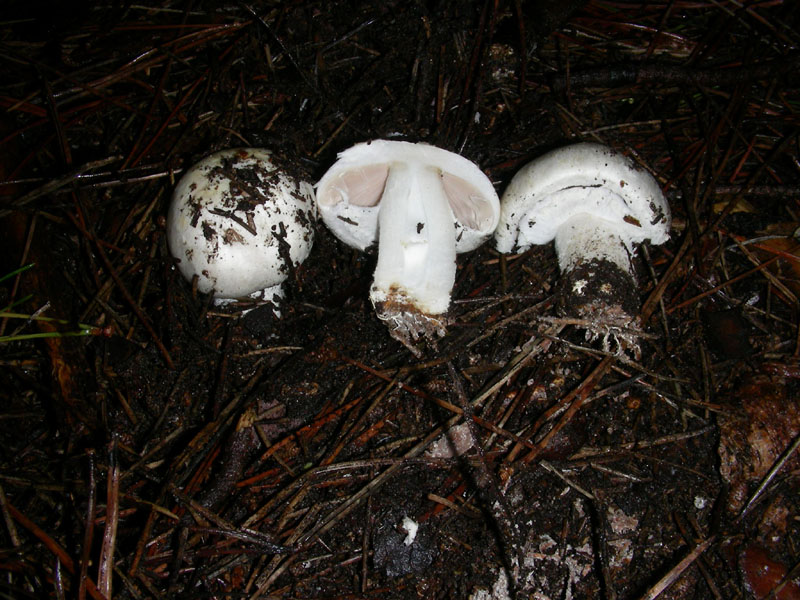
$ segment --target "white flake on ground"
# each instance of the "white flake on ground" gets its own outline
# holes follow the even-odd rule
[[[414,541],[416,537],[419,525],[413,520],[409,517],[405,516],[403,519],[401,527],[407,534],[404,540],[404,544],[407,546],[411,545]]]

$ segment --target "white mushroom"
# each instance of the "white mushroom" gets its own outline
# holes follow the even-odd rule
[[[523,167],[513,178],[503,195],[500,222],[495,234],[496,246],[500,252],[523,251],[533,244],[545,244],[554,240],[562,277],[563,300],[569,313],[585,321],[586,329],[593,335],[616,334],[618,341],[635,344],[635,337],[619,340],[629,328],[636,329],[635,316],[640,305],[632,260],[635,244],[648,240],[655,245],[668,240],[670,224],[670,209],[654,177],[611,148],[597,144],[579,143],[552,151]]]
[[[495,229],[499,213],[499,200],[491,183],[475,164],[461,156],[434,146],[397,141],[377,140],[357,145],[339,154],[338,160],[317,184],[317,201],[319,212],[328,228],[343,242],[362,251],[378,241],[378,257],[370,297],[379,318],[386,322],[393,336],[418,355],[413,342],[424,336],[431,342],[445,333],[445,313],[448,309],[456,270],[456,253],[473,250],[486,240]]]
[[[282,295],[281,284],[308,255],[312,247],[315,210],[313,187],[280,169],[270,151],[254,148],[238,148],[219,151],[203,159],[188,170],[177,184],[167,218],[168,245],[180,271],[188,281],[196,279],[198,292],[212,294],[218,304],[241,298],[273,301]]]

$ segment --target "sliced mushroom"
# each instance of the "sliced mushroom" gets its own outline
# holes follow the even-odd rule
[[[378,243],[378,258],[370,296],[378,317],[386,322],[392,335],[415,353],[420,353],[413,343],[422,337],[431,342],[446,331],[445,313],[448,309],[456,270],[456,253],[474,250],[493,233],[499,216],[499,200],[491,183],[475,164],[461,156],[434,146],[397,141],[377,140],[357,145],[343,152],[317,185],[317,202],[320,215],[327,226],[343,242],[362,251]]]

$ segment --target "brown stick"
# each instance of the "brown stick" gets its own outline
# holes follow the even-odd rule
[[[71,574],[75,574],[75,567],[72,559],[63,548],[44,531],[11,504],[7,503],[6,505],[11,515],[16,521],[30,532],[46,546],[57,557],[59,561]],[[95,600],[108,600],[97,588],[92,579],[86,578],[86,589]]]

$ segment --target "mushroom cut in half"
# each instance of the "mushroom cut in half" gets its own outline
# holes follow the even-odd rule
[[[188,170],[176,186],[167,218],[167,235],[170,252],[177,260],[177,267],[188,281],[196,280],[197,291],[212,294],[218,305],[238,299],[274,301],[282,296],[281,286],[291,273],[308,255],[312,246],[316,212],[312,185],[291,175],[279,166],[269,151],[256,148],[237,148],[219,151],[203,159]]]
[[[637,319],[640,301],[632,259],[636,245],[648,240],[653,244],[663,244],[669,237],[670,209],[655,178],[623,155],[606,146],[588,143],[580,143],[552,151],[526,165],[515,175],[503,195],[500,223],[495,233],[496,248],[502,252],[523,251],[532,245],[546,244],[554,240],[561,273],[562,304],[565,315],[578,319],[591,339],[602,337],[606,351],[610,348],[609,338],[616,339],[618,352],[630,347],[637,354],[639,326]]]
[[[445,314],[448,309],[456,271],[456,253],[473,250],[492,235],[499,218],[499,200],[491,182],[475,164],[460,155],[427,144],[396,141],[376,140],[357,145],[339,154],[338,160],[317,184],[318,211],[327,227],[344,243],[363,251],[377,243],[378,255],[370,296],[378,317],[386,323],[392,335],[418,356],[420,352],[414,343],[422,337],[431,343],[446,330]]]

